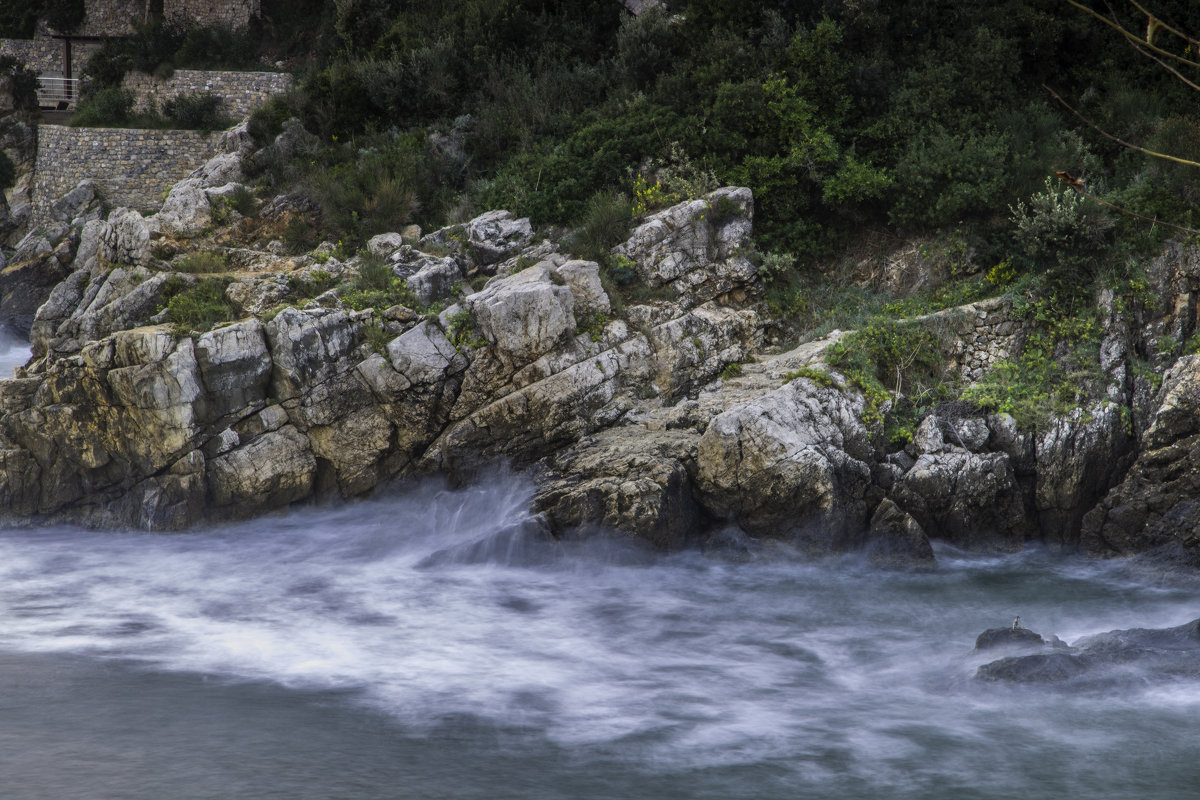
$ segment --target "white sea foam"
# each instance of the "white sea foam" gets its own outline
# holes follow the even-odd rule
[[[510,476],[457,492],[429,483],[371,501],[309,510],[188,534],[106,533],[57,528],[0,533],[0,649],[134,660],[157,670],[270,683],[299,690],[345,690],[350,701],[378,709],[411,731],[431,728],[456,715],[532,731],[559,747],[595,753],[653,771],[786,762],[799,773],[846,792],[862,786],[957,786],[967,780],[1012,779],[1003,760],[1031,752],[1062,766],[1079,757],[1129,759],[1129,728],[1195,709],[1195,687],[1124,692],[1115,706],[1120,723],[1105,719],[1095,699],[979,684],[970,678],[980,659],[968,655],[979,630],[1009,623],[1016,612],[1046,633],[1092,633],[1135,618],[1146,624],[1178,624],[1195,615],[1192,587],[1139,589],[1105,567],[1072,565],[1040,554],[981,560],[962,557],[933,574],[900,575],[785,560],[732,565],[693,554],[657,557],[635,547],[551,541],[528,512],[529,488]]]
[[[24,365],[31,355],[31,347],[29,342],[15,334],[5,326],[0,325],[0,380],[11,378],[15,367]]]

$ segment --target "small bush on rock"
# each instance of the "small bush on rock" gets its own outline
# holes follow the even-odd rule
[[[193,331],[202,332],[211,329],[215,324],[231,320],[233,316],[233,310],[225,296],[225,291],[231,280],[227,278],[206,278],[186,288],[178,289],[167,303],[170,319],[177,333],[183,335]]]
[[[628,233],[631,220],[631,206],[627,197],[617,192],[596,192],[589,201],[579,225],[571,235],[569,245],[574,252],[581,257],[603,263],[608,261],[610,249],[624,240]]]
[[[193,273],[206,273],[223,272],[229,269],[229,259],[226,253],[214,251],[203,251],[190,253],[180,258],[173,266],[178,272]]]

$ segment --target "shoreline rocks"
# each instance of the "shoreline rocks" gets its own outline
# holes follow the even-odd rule
[[[407,290],[405,305],[354,310],[330,286],[356,280],[365,258],[339,256],[331,245],[291,258],[274,249],[231,248],[225,299],[243,318],[201,333],[185,334],[165,325],[169,298],[200,284],[201,277],[171,271],[148,246],[153,237],[191,232],[205,215],[184,213],[187,197],[225,191],[241,179],[240,156],[227,152],[195,172],[153,218],[122,208],[103,216],[84,186],[60,202],[65,223],[26,242],[27,265],[51,258],[63,273],[31,320],[34,359],[15,380],[0,382],[0,494],[9,525],[28,519],[62,519],[93,525],[175,530],[197,520],[253,515],[308,499],[363,496],[384,480],[441,471],[466,474],[504,460],[536,476],[534,504],[554,533],[594,525],[636,535],[661,547],[742,536],[782,539],[812,556],[860,551],[877,567],[922,569],[935,565],[932,540],[976,550],[1012,551],[1035,539],[1062,549],[1125,555],[1165,546],[1187,549],[1195,530],[1190,454],[1199,438],[1200,357],[1180,360],[1140,422],[1131,426],[1117,402],[1077,410],[1036,435],[1018,430],[1012,418],[947,403],[925,419],[904,451],[884,452],[880,430],[865,423],[862,393],[823,363],[824,349],[842,333],[771,356],[762,352],[767,325],[756,268],[748,258],[754,199],[746,188],[728,187],[649,216],[613,251],[664,298],[629,303],[618,318],[595,262],[573,260],[552,241],[537,241],[529,221],[498,210],[414,240],[413,232],[376,235],[368,249]],[[936,314],[957,337],[950,370],[973,374],[1005,353],[1023,336],[999,298]],[[1109,361],[1126,394],[1136,391],[1123,365],[1130,349],[1112,345]],[[1153,493],[1172,486],[1171,503]]]

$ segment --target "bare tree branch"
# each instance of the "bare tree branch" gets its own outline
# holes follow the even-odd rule
[[[1154,225],[1160,225],[1189,234],[1200,236],[1200,230],[1193,229],[1166,222],[1140,214],[1121,207],[1102,199],[1087,191],[1083,182],[1074,178],[1065,172],[1055,171],[1054,175],[1081,195],[1101,205],[1112,209],[1124,215],[1133,217],[1150,223]]]
[[[1068,4],[1081,10],[1122,34],[1129,42],[1146,47],[1161,56],[1200,69],[1200,63],[1193,61],[1160,48],[1148,42],[1142,37],[1130,31],[1122,25],[1108,18],[1091,8],[1075,0],[1065,0]]]
[[[1105,131],[1089,119],[1085,117],[1048,86],[1043,84],[1043,88],[1056,100],[1082,121],[1107,138],[1130,149],[1155,157],[1194,167],[1200,168],[1200,162],[1193,161],[1150,150],[1123,140]]]

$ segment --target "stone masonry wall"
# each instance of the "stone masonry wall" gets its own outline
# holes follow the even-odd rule
[[[144,21],[146,14],[146,0],[85,0],[86,16],[82,25],[71,33],[86,36],[124,36],[133,32],[133,20]]]
[[[0,56],[12,56],[29,68],[39,73],[57,73],[61,72],[63,47],[61,42],[48,37],[39,37],[32,39],[0,39]]]
[[[261,13],[261,0],[163,0],[163,15],[168,21],[204,25],[215,25],[233,28],[244,28]],[[122,36],[132,33],[134,20],[142,21],[148,18],[148,4],[146,0],[86,0],[86,20],[74,34],[87,36]]]
[[[154,108],[160,109],[165,101],[180,95],[210,93],[223,99],[223,112],[234,120],[241,119],[263,105],[274,95],[283,93],[292,86],[292,77],[287,73],[177,70],[171,78],[164,80],[142,73],[127,73],[123,86],[134,94],[136,111],[141,112]]]
[[[33,216],[35,224],[46,220],[51,204],[87,177],[95,181],[106,201],[113,207],[125,206],[143,211],[156,210],[166,190],[217,154],[221,132],[88,128],[42,125],[38,129],[38,147],[32,195]]]
[[[236,29],[246,27],[252,19],[259,17],[261,12],[261,0],[184,0],[164,0],[164,16],[169,20],[181,20],[200,25],[214,25]]]
[[[964,306],[945,310],[917,318],[917,320],[945,324],[953,330],[956,336],[955,348],[951,356],[950,369],[955,370],[962,380],[978,381],[997,363],[1011,358],[1019,353],[1023,345],[1025,330],[1021,323],[1011,320],[1011,304],[1000,298],[993,298]]]

